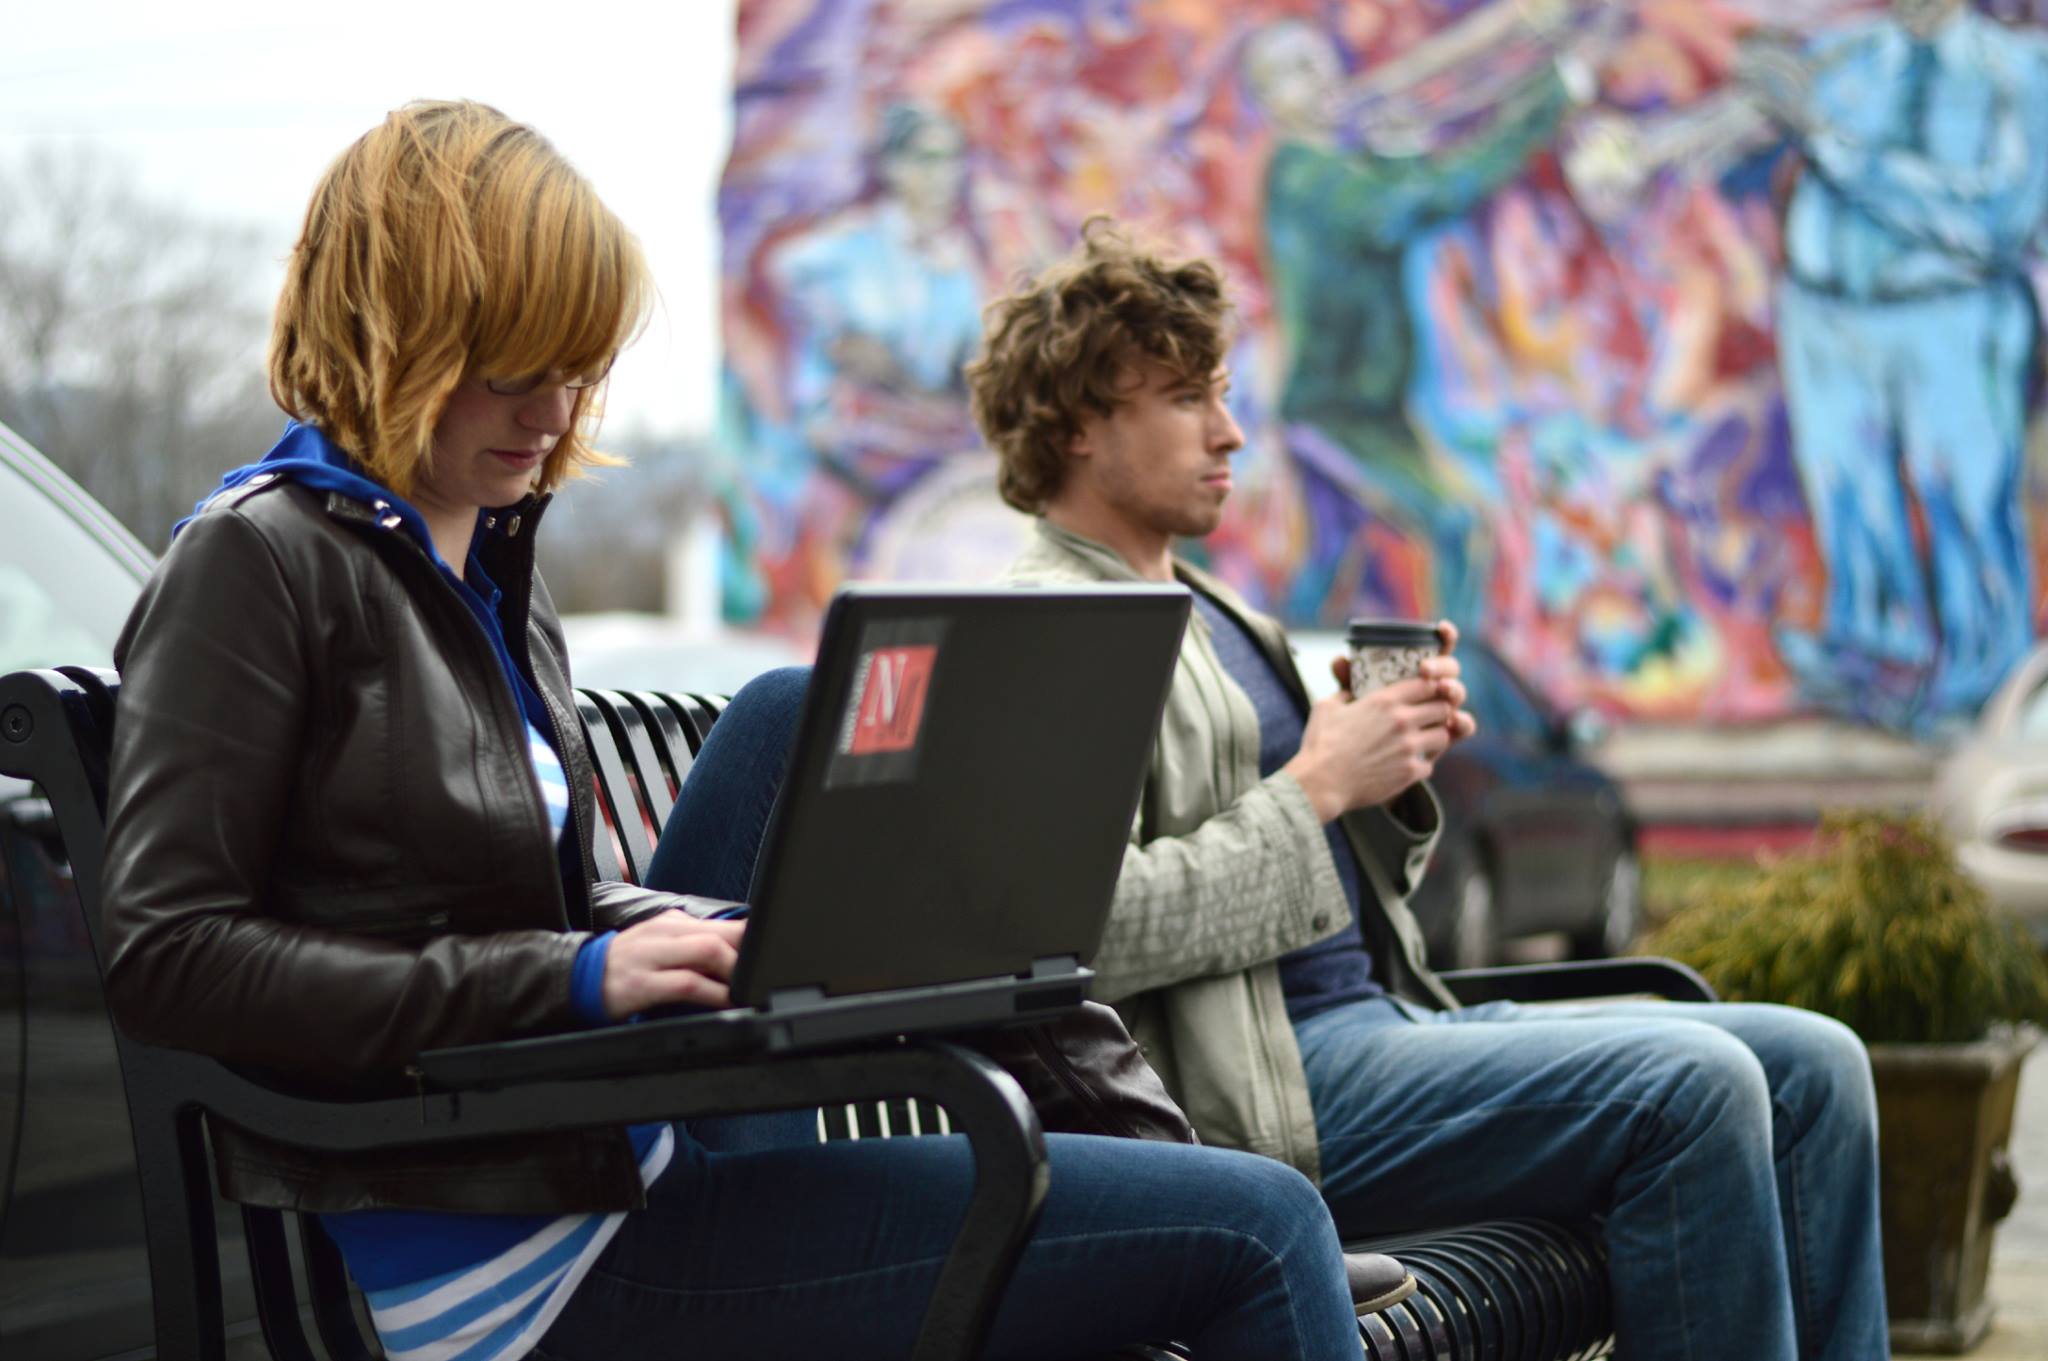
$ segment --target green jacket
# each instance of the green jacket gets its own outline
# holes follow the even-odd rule
[[[1280,984],[1278,958],[1341,931],[1350,913],[1321,824],[1292,775],[1258,776],[1259,726],[1252,702],[1223,670],[1202,615],[1191,615],[1096,967],[1096,998],[1114,1004],[1205,1142],[1263,1153],[1319,1176],[1318,1144],[1308,1088]],[[1440,816],[1433,793],[1420,784],[1386,806],[1348,814],[1343,820],[1374,899],[1362,914],[1377,970],[1391,989],[1431,1005],[1454,1005],[1424,964],[1424,943],[1404,903],[1435,844]],[[1138,575],[1113,550],[1041,520],[1036,537],[1005,574],[1012,585],[1138,581]],[[1309,706],[1282,629],[1208,574],[1176,561],[1178,578],[1245,622],[1305,713]]]

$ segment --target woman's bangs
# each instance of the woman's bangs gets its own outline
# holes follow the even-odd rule
[[[519,378],[554,371],[572,379],[599,376],[631,336],[639,321],[641,272],[631,266],[638,249],[621,226],[581,185],[574,211],[556,216],[555,231],[532,230],[510,253],[509,267],[486,287],[486,297],[480,300],[478,333],[470,351],[472,367],[492,377]]]

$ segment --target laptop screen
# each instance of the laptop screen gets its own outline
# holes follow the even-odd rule
[[[1183,587],[1163,585],[1005,590],[849,587],[831,605],[783,793],[769,827],[751,897],[752,917],[732,989],[736,1003],[758,1005],[782,989],[840,995],[1019,974],[1064,958],[1086,965],[1099,943],[1190,606]]]

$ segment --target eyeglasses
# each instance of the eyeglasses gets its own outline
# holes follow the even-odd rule
[[[517,378],[486,378],[484,384],[488,391],[501,396],[526,396],[548,381],[557,370]],[[607,358],[601,365],[592,370],[560,380],[562,386],[571,391],[580,391],[592,388],[604,380],[613,362]]]

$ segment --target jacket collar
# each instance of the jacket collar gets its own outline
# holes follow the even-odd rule
[[[1273,668],[1304,712],[1308,706],[1308,697],[1293,663],[1291,647],[1278,623],[1253,609],[1238,593],[1219,578],[1176,556],[1173,560],[1174,575],[1183,584],[1212,600],[1244,627],[1259,644]],[[1100,580],[1138,582],[1145,581],[1120,554],[1105,545],[1039,517],[1036,526],[1039,550],[1070,561]]]
[[[1040,516],[1036,522],[1036,531],[1043,547],[1053,550],[1054,555],[1077,559],[1090,574],[1104,580],[1138,583],[1145,581],[1119,553],[1099,542],[1058,525]]]
[[[516,504],[484,512],[473,550],[488,574],[501,583],[529,576],[534,568],[534,548],[540,523],[553,498],[553,493],[530,493]]]

